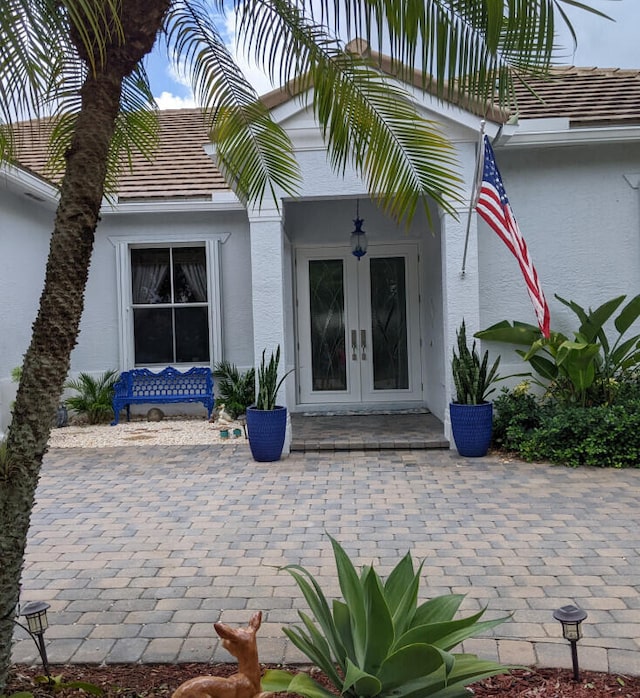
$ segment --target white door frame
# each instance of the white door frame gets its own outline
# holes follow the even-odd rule
[[[352,255],[349,246],[321,247],[297,247],[295,268],[297,355],[297,402],[301,405],[349,405],[358,406],[423,402],[420,327],[418,256],[419,247],[417,242],[401,242],[399,243],[370,245],[367,255],[359,261]],[[407,389],[375,390],[373,386],[373,361],[370,353],[371,333],[371,318],[369,276],[369,261],[377,257],[403,257],[405,262],[408,374],[409,385]],[[309,306],[309,260],[338,259],[343,261],[344,306],[345,314],[346,389],[314,391],[312,383],[311,354],[311,332]]]

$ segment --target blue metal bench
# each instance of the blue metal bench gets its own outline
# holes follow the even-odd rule
[[[210,368],[195,367],[183,373],[172,367],[169,367],[156,374],[148,369],[135,369],[123,372],[114,387],[114,395],[112,403],[115,418],[111,425],[118,425],[120,411],[125,407],[127,412],[127,421],[130,421],[130,405],[152,403],[157,404],[202,402],[207,409],[209,419],[214,406],[213,380]]]

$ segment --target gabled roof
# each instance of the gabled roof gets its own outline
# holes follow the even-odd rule
[[[210,200],[213,193],[230,191],[213,161],[203,150],[209,138],[200,110],[195,109],[159,111],[160,141],[155,160],[149,164],[141,155],[134,158],[132,173],[125,169],[121,175],[118,196],[120,202],[163,200]],[[567,118],[571,126],[624,126],[640,122],[640,70],[632,70],[563,67],[554,69],[548,79],[533,79],[528,82],[536,94],[521,85],[517,87],[517,120],[553,118]],[[21,131],[19,165],[40,176],[45,175],[46,143],[42,129],[24,127]],[[506,122],[510,115],[507,111],[487,110],[486,105],[466,103],[465,109],[500,123]],[[265,104],[272,109],[293,98],[290,87],[272,91],[263,97]],[[422,83],[416,74],[416,88]]]

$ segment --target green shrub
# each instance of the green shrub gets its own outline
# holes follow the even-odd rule
[[[527,460],[545,460],[574,467],[582,465],[601,467],[640,467],[640,400],[622,405],[588,407],[590,408],[557,406],[547,411],[538,427],[530,432],[521,445],[520,455]]]
[[[64,387],[77,391],[78,395],[69,397],[65,401],[65,405],[79,414],[86,417],[90,425],[110,421],[113,417],[112,403],[114,392],[114,385],[120,375],[113,369],[102,374],[97,379],[86,373],[80,373],[77,379],[68,381]]]
[[[469,695],[465,686],[486,677],[507,671],[508,667],[467,654],[454,654],[450,650],[466,639],[495,626],[506,619],[479,621],[485,610],[465,618],[453,619],[463,599],[462,595],[446,595],[418,604],[418,590],[422,565],[415,571],[410,554],[405,555],[384,583],[371,566],[365,566],[359,575],[340,544],[331,538],[342,598],[329,603],[315,578],[301,566],[293,565],[284,568],[293,576],[313,614],[313,618],[299,612],[303,625],[283,629],[290,641],[327,675],[339,694],[348,698],[408,698],[418,696],[422,698],[462,698]],[[264,691],[287,691],[311,698],[336,698],[304,674],[293,675],[285,671],[271,670],[265,673],[262,683]]]
[[[528,392],[528,384],[524,382],[512,390],[503,389],[500,394],[494,401],[494,413],[492,442],[494,447],[502,450],[519,452],[523,443],[527,438],[531,431],[539,426],[542,415],[542,406],[533,394]]]
[[[510,391],[503,390],[494,403],[494,446],[505,451],[514,452],[526,460],[545,460],[574,467],[582,465],[601,467],[640,467],[640,383],[636,374],[624,379],[611,388],[616,394],[616,404],[585,407],[563,404],[546,397],[544,401],[529,394],[524,383]]]
[[[224,404],[231,417],[235,419],[240,415],[246,413],[246,408],[255,402],[255,369],[252,368],[242,374],[235,365],[225,360],[215,364],[213,374],[216,379],[215,389],[217,406]]]

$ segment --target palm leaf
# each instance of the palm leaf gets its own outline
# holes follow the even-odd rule
[[[276,201],[280,190],[292,195],[296,194],[299,174],[290,140],[284,130],[274,122],[268,109],[259,99],[254,89],[239,69],[218,30],[208,5],[198,0],[175,2],[168,13],[167,49],[185,62],[193,83],[194,93],[205,111],[212,139],[216,146],[218,167],[242,200],[261,203],[267,191]]]
[[[386,212],[398,219],[411,219],[420,201],[428,212],[427,199],[431,198],[446,210],[453,212],[453,202],[461,199],[453,149],[436,124],[427,120],[418,112],[406,91],[395,82],[381,74],[376,65],[368,58],[345,51],[339,41],[285,0],[244,3],[239,8],[239,27],[252,47],[254,59],[263,62],[272,73],[279,66],[278,79],[294,80],[300,99],[311,105],[320,125],[333,169],[343,174],[350,165],[363,174],[369,191]],[[276,46],[282,59],[276,62]]]

